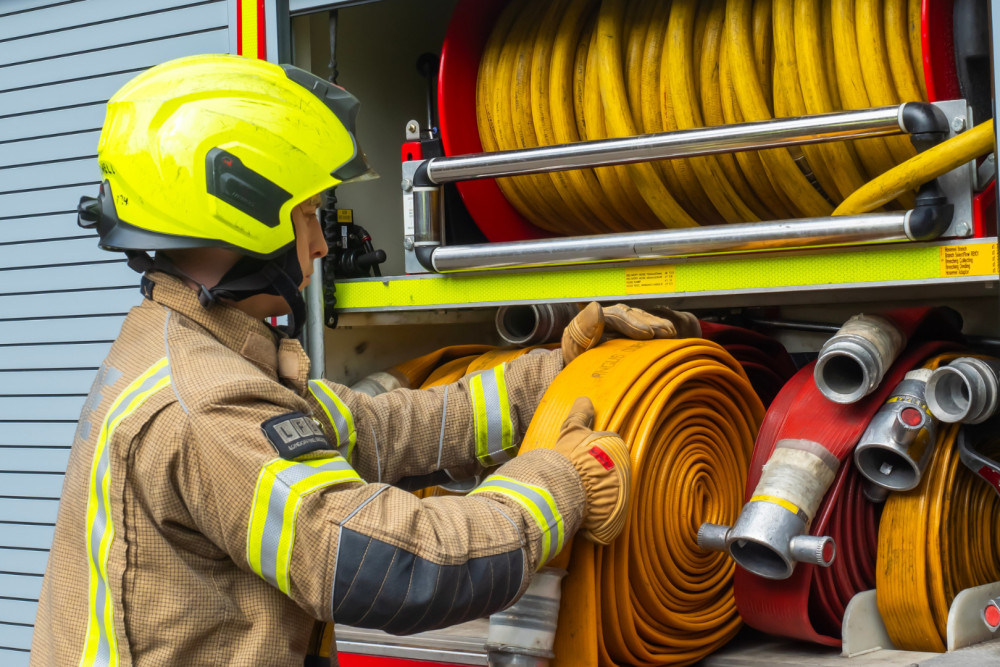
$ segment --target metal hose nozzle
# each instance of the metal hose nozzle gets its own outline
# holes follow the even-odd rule
[[[935,370],[927,383],[927,403],[934,416],[946,423],[960,422],[970,424],[975,424],[983,422],[996,412],[1000,401],[1000,361],[989,361],[968,357],[963,357]]]
[[[904,379],[894,390],[891,396],[870,421],[854,452],[855,463],[862,475],[871,482],[892,491],[907,491],[917,486],[928,463],[936,437],[938,421],[927,411],[925,398],[927,381],[933,374],[929,369],[918,369],[907,373]]]
[[[543,568],[534,577],[525,593],[513,606],[491,615],[486,646],[490,667],[546,667],[554,656],[553,650],[561,595],[561,581],[567,571],[554,568]]]
[[[570,303],[559,303],[557,304],[538,304],[505,306],[498,309],[495,321],[498,333],[503,340],[511,345],[524,346],[547,343],[557,340],[566,326],[579,312],[578,306]]]

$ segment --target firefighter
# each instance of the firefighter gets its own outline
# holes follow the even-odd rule
[[[299,69],[233,56],[198,56],[165,63],[134,78],[110,100],[98,150],[103,179],[99,197],[81,200],[79,223],[97,230],[102,248],[123,251],[142,276],[143,303],[131,310],[90,391],[73,443],[34,633],[32,664],[101,665],[302,665],[320,620],[409,634],[477,618],[508,606],[524,592],[534,572],[561,551],[580,529],[605,542],[617,535],[628,500],[630,465],[627,449],[617,435],[590,431],[593,409],[588,399],[578,399],[551,448],[513,456],[545,388],[566,361],[599,341],[603,323],[634,337],[672,336],[674,325],[638,310],[590,306],[567,328],[562,349],[526,356],[448,386],[367,397],[336,383],[307,379],[309,361],[294,335],[305,314],[300,290],[310,279],[312,263],[328,251],[315,213],[318,192],[372,173],[353,136],[358,102],[342,89]],[[392,485],[404,478],[471,467],[496,470],[466,497],[419,498]],[[290,336],[264,323],[264,317],[289,314]]]

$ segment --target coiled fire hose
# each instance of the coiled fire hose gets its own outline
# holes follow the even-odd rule
[[[720,345],[741,365],[753,388],[765,407],[769,405],[782,387],[796,372],[794,363],[782,344],[769,337],[746,328],[700,320],[701,336]],[[414,369],[420,369],[419,375],[425,379],[419,386],[423,389],[455,382],[468,373],[489,369],[501,363],[510,361],[539,347],[552,347],[552,345],[523,348],[491,348],[487,346],[459,345],[440,349],[394,367],[391,373],[416,377]],[[415,491],[421,497],[453,493],[439,486]],[[461,356],[474,350],[474,354]],[[656,312],[655,306],[650,312]]]
[[[877,389],[859,402],[848,405],[835,404],[826,399],[816,389],[811,365],[801,370],[782,390],[769,409],[756,444],[748,483],[748,497],[756,488],[763,469],[779,441],[788,438],[809,440],[820,444],[841,463],[832,482],[810,525],[810,535],[830,535],[837,544],[837,556],[829,569],[800,563],[786,580],[767,580],[738,567],[735,579],[736,598],[740,613],[747,624],[766,632],[834,646],[839,645],[841,624],[846,604],[855,593],[871,588],[874,582],[875,514],[872,504],[863,497],[861,479],[852,464],[844,462],[871,418],[908,371],[921,366],[926,360],[955,347],[946,340],[956,338],[958,333],[947,314],[933,309],[907,309],[894,312],[894,320],[903,327],[907,335],[916,338],[892,366]]]
[[[720,345],[701,339],[643,341],[613,340],[581,355],[558,376],[542,399],[520,451],[550,446],[573,400],[582,394],[591,397],[596,409],[595,429],[617,431],[631,447],[633,467],[633,501],[624,535],[610,546],[599,548],[584,540],[573,543],[569,577],[564,582],[555,652],[557,665],[656,665],[693,663],[729,641],[740,625],[732,594],[733,563],[720,554],[703,551],[696,546],[696,531],[703,521],[733,521],[742,504],[742,491],[754,437],[764,410],[739,364]],[[556,566],[564,566],[570,555],[565,550]]]
[[[399,377],[405,378],[407,388],[421,387],[427,382],[430,375],[439,371],[446,364],[452,364],[454,368],[462,367],[462,362],[457,360],[467,358],[469,363],[478,356],[494,349],[494,346],[478,344],[448,346],[402,363],[390,369],[390,373]]]
[[[477,119],[484,150],[491,151],[617,137],[925,100],[920,31],[920,0],[555,0],[547,3],[513,0],[500,15],[482,56],[477,87]],[[519,212],[536,225],[553,232],[571,234],[829,215],[835,206],[872,179],[915,154],[906,137],[899,136],[499,179],[501,190]],[[909,191],[880,187],[906,207],[914,202]],[[931,170],[925,162],[911,166]]]
[[[882,516],[878,544],[877,603],[888,633],[897,649],[944,652],[946,647],[948,611],[953,599],[963,589],[1000,580],[1000,560],[996,556],[1000,547],[1000,499],[991,487],[960,463],[957,442],[962,424],[952,424],[940,429],[931,461],[920,486],[911,492],[890,494]],[[1000,440],[994,432],[980,449],[995,458],[1000,452]]]

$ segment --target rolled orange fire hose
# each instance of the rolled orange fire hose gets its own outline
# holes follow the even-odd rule
[[[739,364],[720,345],[701,339],[643,341],[613,340],[581,355],[556,378],[542,399],[520,451],[551,446],[574,399],[583,394],[592,398],[596,409],[595,429],[617,431],[631,447],[633,470],[633,495],[625,533],[607,548],[578,540],[552,564],[570,569],[564,585],[556,645],[556,665],[691,665],[729,641],[740,626],[732,591],[733,562],[723,554],[700,550],[695,540],[701,522],[733,523],[741,508],[750,455],[765,410]]]
[[[908,493],[893,493],[885,505],[879,533],[876,592],[879,610],[891,639],[898,649],[943,652],[946,647],[949,606],[962,589],[1000,580],[1000,560],[996,555],[1000,549],[1000,499],[990,486],[960,463],[956,441],[961,425],[952,424],[940,429],[932,458],[920,486]],[[1000,453],[1000,439],[994,436],[985,451],[995,457]]]
[[[399,364],[391,369],[394,373],[406,378],[409,387],[419,387],[425,383],[432,372],[443,364],[458,358],[474,355],[480,355],[494,349],[493,345],[470,344],[466,345],[456,345],[438,349],[432,352]]]

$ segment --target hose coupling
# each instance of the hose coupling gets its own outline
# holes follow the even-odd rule
[[[876,388],[886,372],[905,345],[906,337],[894,323],[883,317],[862,314],[851,317],[822,347],[814,369],[814,380],[819,391],[827,398],[835,403],[848,404],[858,401]]]
[[[558,619],[561,590],[561,581],[567,571],[555,568],[544,568],[537,572],[522,597],[513,605],[505,610],[492,614],[490,618],[486,646],[490,667],[546,667],[554,656],[553,649]]]
[[[794,512],[784,503],[752,499],[744,507],[735,525],[726,534],[726,547],[737,564],[756,575],[769,579],[779,580],[786,579],[793,574],[795,563],[802,562],[828,567],[834,560],[836,553],[835,541],[827,536],[812,536],[808,534],[808,525],[801,511]]]
[[[500,307],[497,312],[495,322],[498,334],[507,343],[517,346],[527,346],[548,343],[559,339],[564,329],[580,311],[576,304],[568,303],[558,303],[556,304],[532,304]]]
[[[990,600],[986,605],[982,613],[982,617],[988,629],[992,632],[996,632],[1000,627],[1000,596]]]
[[[937,433],[938,421],[928,409],[925,398],[928,380],[932,374],[931,369],[917,369],[907,373],[888,399],[870,421],[854,452],[854,461],[862,475],[872,483],[891,491],[907,491],[917,486],[928,464]]]
[[[727,551],[738,565],[759,576],[770,579],[785,579],[791,576],[796,562],[805,562],[827,567],[836,556],[836,545],[831,537],[810,535],[809,526],[839,467],[839,460],[817,442],[801,439],[784,439],[779,441],[764,468],[753,494],[744,506],[732,527],[709,523],[701,524],[696,541],[703,549]]]
[[[826,567],[831,566],[836,554],[836,546],[832,537],[804,535],[799,534],[792,537],[788,542],[787,555],[781,560],[809,563]],[[697,533],[697,543],[703,550],[729,552],[731,544],[738,538],[731,538],[732,528],[728,526],[706,522],[702,524]],[[746,544],[736,546],[741,550],[746,551]],[[757,544],[762,549],[767,549],[771,545]],[[762,572],[754,572],[764,577]]]
[[[378,371],[363,378],[349,388],[355,391],[372,397],[401,388],[409,388],[409,383],[403,378],[397,374],[390,372]]]
[[[969,357],[963,357],[935,370],[927,381],[927,403],[933,415],[943,422],[950,423],[961,422],[967,424],[979,424],[995,414],[1000,403],[1000,361],[986,360]]]
[[[887,501],[890,490],[882,486],[876,484],[866,479],[863,484],[862,491],[863,496],[870,502],[877,505],[883,504]]]

